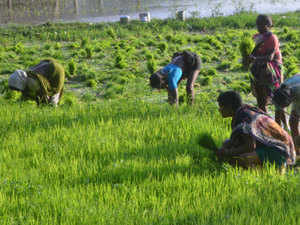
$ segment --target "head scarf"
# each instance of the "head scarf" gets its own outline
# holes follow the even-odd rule
[[[8,80],[8,86],[15,89],[22,91],[24,91],[24,90],[26,86],[26,82],[28,77],[25,71],[21,70],[17,70],[12,74],[11,75]]]

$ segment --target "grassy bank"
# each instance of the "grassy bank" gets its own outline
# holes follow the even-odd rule
[[[215,100],[218,91],[228,89],[240,90],[247,100],[253,100],[249,92],[248,72],[243,70],[239,48],[242,36],[250,36],[256,32],[254,25],[256,14],[242,14],[236,16],[205,19],[191,19],[184,23],[175,20],[155,21],[145,25],[136,21],[128,25],[112,24],[47,24],[36,26],[10,26],[0,28],[0,76],[3,80],[1,84],[0,111],[0,218],[1,224],[170,224],[268,224],[287,224],[296,225],[300,223],[299,210],[300,198],[299,173],[290,170],[282,176],[273,168],[247,171],[219,164],[210,150],[198,146],[198,136],[204,132],[210,133],[219,146],[230,134],[230,121],[220,117]],[[6,78],[16,69],[24,69],[36,63],[43,57],[55,57],[65,66],[67,74],[66,93],[61,106],[57,108],[37,107],[33,102],[20,102],[15,92],[6,92]],[[203,61],[203,68],[196,84],[197,99],[195,106],[189,107],[183,104],[177,110],[165,103],[166,93],[151,92],[148,86],[148,77],[153,71],[167,63],[174,52],[189,49],[200,54]],[[275,25],[274,31],[281,39],[287,78],[299,69],[300,51],[299,13],[274,15]],[[185,86],[180,85],[180,95],[185,93]]]

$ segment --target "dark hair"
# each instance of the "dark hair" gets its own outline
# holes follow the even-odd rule
[[[291,93],[291,89],[286,86],[283,83],[280,88],[276,89],[273,96],[272,101],[274,105],[280,107],[280,108],[284,108],[291,104],[292,100]]]
[[[240,107],[242,106],[242,99],[239,93],[234,91],[228,91],[221,93],[218,97],[217,102],[218,100],[219,105],[227,107],[229,107],[235,111]]]
[[[269,27],[272,27],[273,25],[273,23],[271,17],[266,15],[261,14],[260,16],[259,14],[256,20],[256,24],[260,24],[265,25]]]
[[[159,74],[157,72],[153,74],[152,74],[149,79],[150,83],[150,85],[152,88],[161,89],[163,85],[163,77]]]

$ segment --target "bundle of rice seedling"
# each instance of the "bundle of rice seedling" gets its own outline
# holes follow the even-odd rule
[[[249,57],[253,50],[255,46],[255,44],[252,38],[248,34],[244,34],[242,37],[239,48],[242,56],[242,62],[244,69],[248,69],[249,67],[250,61],[250,57]]]
[[[216,143],[214,139],[212,138],[211,134],[210,134],[206,132],[202,133],[201,133],[198,138],[198,143],[200,146],[210,150],[217,151],[219,148]]]

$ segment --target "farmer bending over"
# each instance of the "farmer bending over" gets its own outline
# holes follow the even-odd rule
[[[295,157],[296,157],[294,145],[291,136],[270,117],[261,110],[257,108],[242,103],[242,100],[239,94],[233,91],[228,91],[220,94],[217,100],[219,105],[219,110],[223,117],[232,117],[231,128],[232,126],[232,131],[230,139],[224,142],[221,148],[217,152],[218,158],[227,161],[231,164],[241,166],[246,168],[262,164],[265,162],[275,163],[276,166],[280,168],[286,165],[290,165],[295,163]]]
[[[282,109],[292,104],[292,109],[289,121],[289,124],[291,129],[291,133],[294,140],[294,143],[296,147],[297,155],[300,155],[300,143],[299,128],[300,106],[300,74],[297,74],[292,77],[286,80],[281,84],[280,88],[275,91],[274,93],[273,102],[277,107]]]
[[[11,75],[8,80],[8,84],[9,88],[22,92],[24,98],[33,99],[39,104],[41,103],[50,104],[56,107],[62,95],[64,84],[65,75],[63,67],[57,62],[53,59],[44,59],[37,65],[30,68],[26,71],[18,70]]]
[[[271,103],[272,95],[273,91],[280,86],[283,80],[282,69],[282,56],[279,48],[280,44],[278,39],[276,35],[271,32],[270,30],[273,25],[271,17],[264,15],[259,15],[256,20],[257,29],[259,33],[253,36],[256,45],[250,57],[252,61],[252,66],[250,67],[253,77],[251,80],[252,94],[256,97],[258,106],[262,110],[267,112],[267,105]],[[281,121],[284,127],[287,127],[287,122],[284,114],[282,110],[276,108],[275,113],[275,119],[277,123],[281,125]]]
[[[198,55],[194,53],[188,51],[179,52],[174,54],[170,63],[162,69],[151,75],[150,79],[150,83],[151,87],[159,89],[166,88],[168,91],[168,101],[170,104],[174,104],[178,105],[178,85],[183,79],[187,79],[186,90],[189,104],[193,104],[194,100],[194,84],[200,71],[201,61]]]

